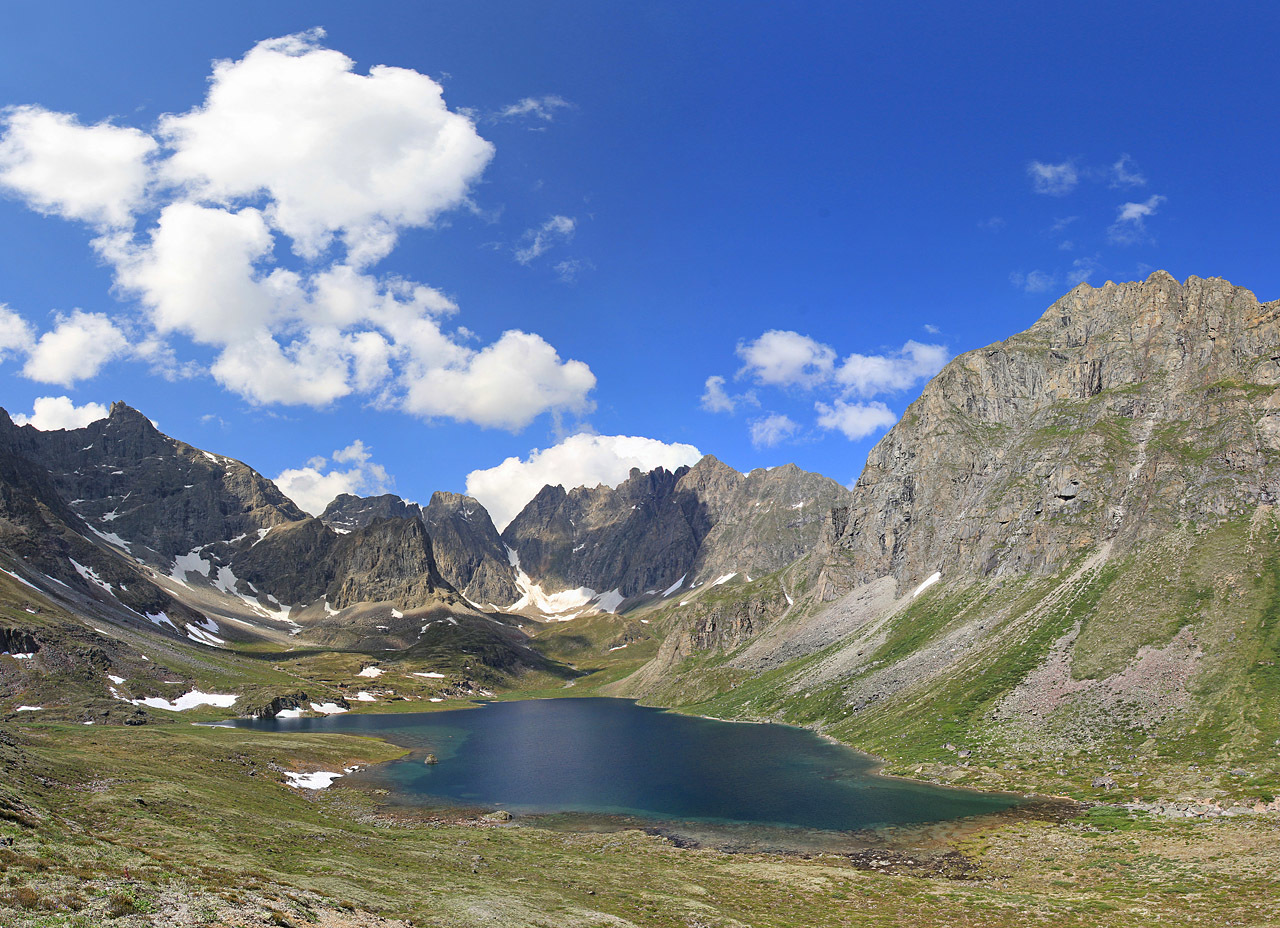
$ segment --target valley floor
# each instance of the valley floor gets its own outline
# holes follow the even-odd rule
[[[386,760],[402,753],[386,743],[348,736],[282,735],[178,723],[137,728],[77,725],[23,720],[0,731],[0,872],[0,923],[27,926],[535,926],[907,926],[1280,925],[1274,874],[1280,871],[1280,818],[1272,815],[1178,822],[1100,805],[1053,820],[1005,818],[954,829],[909,852],[887,845],[853,857],[738,854],[681,846],[640,831],[579,835],[485,822],[477,816],[412,816],[380,807],[381,796],[349,788],[302,792],[284,785],[285,770],[327,769]]]

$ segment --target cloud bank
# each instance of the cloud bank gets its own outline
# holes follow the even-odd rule
[[[74,116],[28,105],[0,113],[0,188],[42,213],[85,223],[96,232],[93,247],[114,272],[118,292],[136,302],[140,315],[125,320],[77,310],[41,335],[10,310],[0,309],[0,354],[26,355],[23,374],[40,382],[70,385],[120,357],[143,359],[167,376],[191,367],[174,356],[191,344],[213,358],[204,369],[220,385],[254,404],[326,406],[352,394],[382,408],[518,431],[543,412],[589,413],[595,377],[584,362],[564,358],[536,333],[512,329],[487,346],[450,321],[458,308],[450,297],[427,285],[371,271],[393,250],[403,230],[433,226],[447,212],[470,206],[469,195],[495,153],[467,115],[448,109],[440,84],[413,70],[379,65],[360,75],[349,57],[322,45],[322,30],[261,41],[240,59],[215,62],[204,102],[184,113],[163,116],[151,132],[104,122],[86,127]],[[529,262],[572,234],[574,220],[554,215],[524,245]],[[515,105],[539,119],[563,104],[557,97]],[[144,348],[128,352],[126,332]]]

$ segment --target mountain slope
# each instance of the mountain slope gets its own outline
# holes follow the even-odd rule
[[[1182,285],[1160,271],[1144,282],[1075,288],[1025,333],[952,360],[872,452],[849,504],[832,511],[821,545],[777,576],[791,604],[765,622],[750,620],[775,595],[766,584],[725,592],[714,609],[694,603],[654,619],[670,628],[658,656],[616,690],[718,714],[776,717],[823,727],[901,763],[954,764],[948,743],[1062,769],[1068,782],[1078,766],[1063,757],[1142,756],[1142,764],[1186,767],[1194,755],[1280,781],[1274,756],[1280,688],[1275,669],[1280,643],[1280,534],[1272,510],[1280,467],[1280,303],[1259,304],[1251,292],[1222,281],[1192,278]]]

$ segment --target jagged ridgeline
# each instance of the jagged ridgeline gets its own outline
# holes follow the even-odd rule
[[[1054,764],[1076,751],[1105,750],[1245,764],[1274,756],[1280,700],[1280,593],[1277,589],[1280,548],[1273,508],[1280,468],[1280,302],[1260,304],[1251,292],[1220,279],[1178,281],[1159,271],[1144,282],[1077,287],[1049,308],[1029,331],[953,359],[871,453],[849,503],[833,510],[818,548],[778,574],[778,587],[748,588],[665,616],[670,629],[658,656],[616,690],[723,714],[781,718],[823,726],[900,761],[942,760],[959,741],[995,756],[1024,753]]]
[[[1160,271],[1143,282],[1076,287],[1022,334],[955,358],[878,444],[853,490],[790,465],[742,474],[710,456],[679,470],[634,471],[619,487],[545,487],[501,533],[476,499],[438,491],[425,507],[396,497],[338,497],[319,518],[309,517],[250,466],[162,435],[144,415],[121,403],[86,429],[44,433],[0,417],[0,536],[5,640],[35,657],[0,662],[10,696],[55,667],[128,663],[149,673],[135,647],[158,639],[188,650],[329,648],[398,660],[426,654],[471,673],[500,668],[494,686],[530,670],[575,674],[546,655],[609,668],[608,692],[729,716],[772,717],[818,726],[897,761],[936,761],[961,744],[980,758],[1019,756],[1055,765],[1081,751],[1133,752],[1189,763],[1212,757],[1243,767],[1274,754],[1280,698],[1280,543],[1273,511],[1280,458],[1280,307],[1219,279],[1178,281]],[[107,631],[134,651],[95,652],[89,627]]]
[[[107,417],[81,429],[44,432],[0,416],[0,559],[15,581],[41,593],[58,614],[143,635],[209,648],[309,645],[384,654],[444,654],[512,672],[551,666],[529,644],[528,623],[615,612],[678,596],[713,579],[765,572],[788,563],[816,544],[831,507],[849,501],[845,487],[789,466],[742,475],[709,456],[693,468],[633,475],[617,489],[547,487],[501,536],[479,501],[456,493],[436,492],[426,507],[389,495],[367,498],[339,495],[318,519],[305,514],[267,479],[243,463],[163,435],[143,413],[118,402]],[[13,636],[48,635],[18,614]],[[56,655],[49,649],[28,670],[35,674]]]

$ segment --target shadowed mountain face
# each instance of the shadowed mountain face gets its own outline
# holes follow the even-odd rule
[[[817,544],[831,507],[848,503],[849,491],[832,480],[788,465],[743,475],[709,455],[693,466],[672,473],[660,468],[645,475],[636,469],[620,487],[578,488],[567,492],[561,487],[545,487],[503,532],[503,541],[519,553],[522,569],[552,589],[570,589],[584,586],[597,590],[617,590],[625,597],[666,590],[684,578],[686,587],[732,573],[763,575],[785,566]]]
[[[698,497],[677,491],[677,482],[689,469],[684,467],[673,473],[661,468],[645,474],[634,468],[629,478],[617,487],[577,488],[567,492],[561,487],[545,487],[502,533],[505,544],[519,553],[522,570],[553,590],[586,587],[599,591],[618,590],[624,598],[664,588],[692,569],[701,543],[712,523]]]
[[[43,432],[28,426],[15,431],[14,447],[32,462],[42,465],[61,497],[96,531],[128,540],[137,557],[163,567],[198,545],[228,540],[307,517],[272,482],[238,461],[198,449],[160,433],[144,415],[122,403],[114,403],[108,417],[76,430]]]
[[[431,539],[432,551],[442,576],[475,604],[506,606],[516,601],[520,594],[515,582],[515,576],[501,539],[487,511],[472,497],[437,490],[421,515]]]
[[[385,494],[374,497],[359,497],[344,493],[336,497],[319,517],[327,525],[339,531],[346,532],[362,528],[376,519],[397,518],[413,518],[421,515],[422,509],[415,503],[408,502],[393,494]]]

